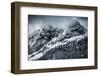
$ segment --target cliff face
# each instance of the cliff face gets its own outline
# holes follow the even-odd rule
[[[51,59],[51,60],[55,59],[53,60],[58,59],[67,59],[82,58],[87,58],[88,56],[88,40],[87,29],[82,26],[78,21],[74,21],[68,25],[65,25],[69,27],[66,30],[61,28],[53,27],[55,25],[51,26],[53,25],[48,25],[48,27],[44,27],[41,29],[39,29],[34,32],[30,35],[29,36],[28,40],[29,40],[28,48],[28,52],[29,56],[28,59],[31,60],[47,60]]]

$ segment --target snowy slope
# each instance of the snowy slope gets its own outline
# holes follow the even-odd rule
[[[31,60],[41,60],[56,59],[62,59],[77,58],[87,58],[87,43],[88,39],[87,34],[87,30],[78,22],[76,21],[71,24],[70,25],[68,29],[69,30],[64,30],[60,28],[55,28],[50,25],[48,26],[50,27],[46,28],[44,26],[44,28],[40,30],[40,29],[36,31],[32,34],[29,37],[29,55],[28,59]],[[82,44],[84,45],[81,45]]]

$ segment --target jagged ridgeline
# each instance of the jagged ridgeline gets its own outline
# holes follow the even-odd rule
[[[65,25],[69,27],[66,29],[56,27],[52,27],[55,25],[49,25],[46,27],[44,27],[35,31],[30,35],[29,34],[28,43],[29,41],[28,46],[28,58],[30,61],[35,60],[49,60],[64,59],[71,59],[86,58],[88,57],[88,40],[87,29],[77,21],[74,21],[68,25]]]

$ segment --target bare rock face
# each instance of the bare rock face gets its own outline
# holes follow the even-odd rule
[[[29,45],[28,45],[29,47],[28,48],[29,60],[49,60],[64,59],[68,59],[83,58],[87,58],[88,56],[88,42],[87,29],[83,26],[77,21],[72,21],[74,22],[70,23],[71,24],[67,26],[69,26],[68,29],[69,30],[65,30],[61,28],[53,27],[55,25],[51,26],[53,25],[48,25],[48,27],[44,27],[41,29],[37,30],[30,35],[28,39],[29,39]]]

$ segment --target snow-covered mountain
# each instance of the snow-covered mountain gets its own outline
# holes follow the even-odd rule
[[[51,59],[51,60],[55,59],[53,60],[58,59],[64,59],[79,58],[87,58],[88,56],[88,40],[87,29],[83,26],[77,21],[74,21],[68,25],[65,25],[69,27],[66,30],[62,28],[52,27],[55,25],[48,25],[48,27],[44,27],[41,29],[39,29],[34,32],[30,35],[29,36],[28,41],[29,39],[28,50],[28,55],[29,53],[28,59],[31,60],[47,60]]]

